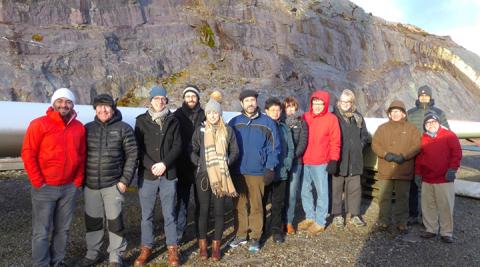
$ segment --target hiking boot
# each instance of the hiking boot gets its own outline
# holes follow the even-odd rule
[[[149,257],[151,256],[152,250],[151,248],[144,246],[142,246],[140,251],[140,255],[138,256],[134,262],[134,266],[144,266],[148,260]]]
[[[287,224],[286,229],[286,233],[289,235],[295,234],[296,231],[295,230],[294,226],[291,224]]]
[[[316,223],[314,223],[307,229],[308,233],[312,235],[316,235],[325,231],[325,227]]]
[[[343,216],[335,216],[333,219],[333,225],[338,228],[343,228],[344,226],[344,220]]]
[[[101,260],[100,256],[94,259],[92,259],[85,257],[80,260],[80,261],[75,264],[76,267],[88,267],[93,266],[100,262]]]
[[[208,253],[207,249],[208,247],[207,240],[205,239],[199,239],[198,241],[199,251],[199,255],[200,259],[204,260],[208,259]]]
[[[248,251],[252,253],[257,253],[260,249],[260,244],[259,240],[255,239],[251,239],[249,243],[249,246]]]
[[[441,241],[445,243],[454,243],[453,237],[449,236],[441,236]]]
[[[382,231],[380,232],[387,231],[389,227],[389,225],[385,223],[383,223],[377,222],[375,225],[376,231]]]
[[[399,225],[397,226],[397,230],[398,230],[400,234],[404,235],[408,233],[408,229],[406,225]]]
[[[167,247],[168,251],[168,256],[167,260],[169,265],[174,266],[179,266],[179,259],[178,250],[178,246],[174,245],[172,245]]]
[[[310,219],[306,219],[302,221],[298,224],[298,230],[304,231],[308,229],[309,229],[310,226],[315,223],[314,220]]]
[[[241,245],[245,245],[247,242],[247,241],[245,237],[235,237],[235,239],[231,241],[229,245],[231,248],[235,248]]]
[[[428,239],[436,237],[436,234],[434,233],[428,232],[427,231],[423,232],[420,236],[423,238]]]
[[[221,258],[221,240],[213,240],[212,243],[212,253],[211,257],[213,261],[219,261]]]
[[[275,233],[274,235],[273,233],[273,241],[276,243],[283,243],[285,240],[283,234],[279,233]]]
[[[355,216],[350,219],[349,223],[355,226],[356,227],[362,227],[366,226],[366,224],[359,216]]]

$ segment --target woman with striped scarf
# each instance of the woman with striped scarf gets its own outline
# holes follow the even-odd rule
[[[220,260],[221,256],[220,246],[224,227],[224,202],[227,197],[236,197],[237,193],[234,186],[230,175],[229,168],[238,158],[239,151],[235,135],[232,128],[226,124],[221,117],[222,113],[221,106],[216,100],[212,99],[205,106],[206,121],[203,125],[195,130],[192,139],[192,150],[190,156],[192,161],[197,167],[195,178],[195,182],[198,195],[199,205],[198,231],[199,255],[201,259],[208,259],[207,247],[208,247],[206,236],[208,228],[208,217],[211,198],[213,203],[215,222],[215,228],[214,239],[212,242],[212,259],[216,261]]]

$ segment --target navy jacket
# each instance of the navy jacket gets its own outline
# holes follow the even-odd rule
[[[277,125],[272,119],[265,115],[260,113],[257,108],[257,113],[251,118],[248,117],[243,113],[231,119],[229,125],[234,129],[240,152],[239,160],[233,169],[233,173],[238,174],[257,176],[263,176],[265,169],[269,169],[274,170],[279,162],[279,155],[281,151],[281,147]]]

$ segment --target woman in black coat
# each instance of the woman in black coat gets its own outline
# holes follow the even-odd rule
[[[344,227],[344,221],[342,207],[342,195],[345,190],[345,202],[346,212],[351,214],[350,223],[357,227],[361,227],[366,225],[360,217],[361,191],[361,187],[360,176],[363,172],[363,149],[370,141],[370,137],[367,130],[364,118],[356,109],[355,102],[355,95],[351,90],[345,89],[342,93],[335,108],[335,115],[337,116],[341,129],[342,138],[341,151],[341,156],[338,162],[337,172],[332,179],[332,213],[334,217],[333,224],[337,227]]]
[[[208,255],[207,248],[208,246],[206,237],[208,228],[208,219],[210,203],[210,199],[213,199],[214,208],[215,226],[214,240],[212,242],[212,259],[216,261],[220,260],[221,256],[220,248],[224,227],[224,202],[227,197],[233,197],[237,196],[229,171],[229,167],[236,161],[239,155],[239,151],[235,135],[232,128],[225,123],[221,117],[222,113],[221,107],[219,103],[212,98],[205,107],[206,120],[205,124],[195,130],[192,139],[192,150],[190,154],[191,161],[197,168],[195,179],[195,183],[197,191],[199,203],[198,223],[199,255],[201,259],[207,259]]]

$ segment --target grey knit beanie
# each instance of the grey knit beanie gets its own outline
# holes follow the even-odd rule
[[[222,113],[222,109],[220,103],[219,104],[216,100],[212,99],[211,98],[205,106],[205,114],[206,114],[210,111],[215,111],[221,115]]]

